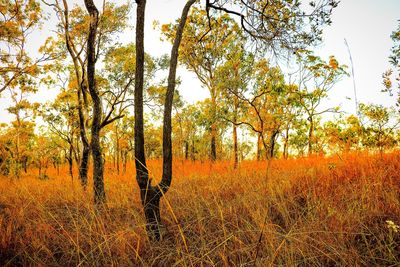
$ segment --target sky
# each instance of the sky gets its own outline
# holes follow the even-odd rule
[[[395,100],[386,94],[380,92],[383,87],[381,77],[383,72],[389,68],[388,57],[393,44],[390,38],[391,32],[396,29],[400,19],[400,0],[341,0],[339,6],[334,10],[331,25],[325,28],[323,36],[323,43],[314,49],[316,54],[328,61],[329,55],[334,55],[340,64],[345,64],[351,67],[349,53],[344,41],[346,39],[349,45],[354,65],[354,69],[358,102],[381,104],[389,107]],[[153,21],[157,20],[161,24],[173,22],[178,18],[186,1],[182,0],[147,0],[145,31],[145,51],[154,56],[160,56],[166,53],[170,54],[171,44],[160,41],[160,34],[158,30],[153,29]],[[347,113],[355,113],[353,83],[352,76],[344,78],[334,86],[329,95],[329,99],[325,101],[324,106],[339,106]],[[192,103],[209,97],[208,91],[201,86],[194,73],[188,71],[180,67],[177,74],[181,77],[182,83],[179,88],[180,93],[187,102]],[[55,19],[53,18],[45,24],[41,32],[33,35],[30,41],[31,51],[35,51],[44,42],[44,38],[55,24]],[[39,92],[29,99],[42,103],[51,100],[58,94],[58,89],[40,88]],[[11,103],[6,93],[3,93],[0,103],[0,122],[9,122],[14,118],[5,110]],[[121,35],[120,40],[124,43],[133,42],[136,36],[133,29]],[[135,5],[131,17],[131,24],[134,25],[135,17]],[[100,6],[101,1],[94,1]],[[74,0],[75,3],[81,3],[81,1]]]

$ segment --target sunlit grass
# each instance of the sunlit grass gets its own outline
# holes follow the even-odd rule
[[[319,157],[273,161],[267,179],[265,162],[242,162],[239,169],[233,170],[231,162],[220,162],[216,164],[175,160],[172,188],[162,200],[163,238],[160,242],[150,243],[147,238],[133,166],[130,162],[125,174],[118,175],[111,163],[107,165],[105,178],[107,198],[107,205],[99,210],[94,209],[91,185],[86,192],[81,189],[78,179],[71,180],[66,166],[61,169],[59,175],[55,169],[48,169],[49,180],[38,180],[37,170],[33,170],[19,179],[0,177],[0,264],[8,266],[23,265],[60,266],[81,265],[107,265],[206,266],[254,265],[259,266],[277,265],[284,266],[381,265],[395,265],[400,263],[400,234],[388,226],[387,220],[398,226],[400,222],[400,153],[391,153],[382,157],[357,154],[324,158]],[[150,161],[149,170],[156,181],[161,176],[161,161]]]

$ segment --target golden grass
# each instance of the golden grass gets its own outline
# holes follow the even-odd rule
[[[174,165],[174,176],[172,188],[162,201],[163,239],[156,243],[150,243],[147,238],[133,168],[130,164],[126,174],[117,175],[115,170],[109,165],[106,170],[106,181],[107,205],[99,211],[94,208],[91,189],[84,193],[76,179],[72,182],[67,173],[67,168],[62,168],[60,175],[54,170],[48,170],[49,180],[39,180],[35,170],[17,180],[0,176],[0,265],[75,266],[127,266],[131,265],[160,266],[325,266],[344,265],[349,266],[370,265],[391,266],[400,265],[400,233],[388,227],[387,219],[400,225],[400,154],[394,153],[381,156],[356,154],[327,158],[310,158],[274,161],[267,180],[265,162],[243,162],[238,170],[234,170],[229,162],[219,162],[215,164],[177,160]],[[154,177],[160,177],[161,161],[152,161],[149,168]]]

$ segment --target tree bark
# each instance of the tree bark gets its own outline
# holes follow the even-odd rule
[[[96,53],[95,46],[98,24],[98,19],[99,13],[92,0],[85,0],[85,6],[90,15],[90,21],[88,38],[87,43],[87,75],[89,91],[92,99],[93,117],[91,131],[91,149],[93,161],[93,170],[94,192],[94,202],[97,204],[102,204],[105,200],[106,197],[104,187],[104,169],[100,141],[100,135],[102,115],[102,109],[101,98],[96,84],[95,75]]]

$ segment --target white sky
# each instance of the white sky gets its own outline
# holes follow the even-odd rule
[[[394,104],[394,99],[380,92],[382,88],[382,73],[389,68],[388,58],[392,44],[390,37],[391,32],[396,29],[400,15],[400,0],[342,0],[338,7],[334,11],[332,19],[333,23],[330,27],[325,28],[324,35],[324,43],[314,51],[324,59],[328,59],[329,55],[335,55],[339,63],[351,66],[347,49],[344,42],[345,37],[351,49],[354,64],[358,102],[371,102],[388,106]],[[162,24],[172,22],[179,17],[185,1],[181,0],[148,0],[146,14],[145,45],[146,52],[154,56],[159,56],[165,53],[170,53],[171,45],[160,41],[159,31],[153,30],[152,23],[156,19]],[[333,106],[340,105],[344,111],[351,113],[355,111],[353,96],[353,85],[351,77],[346,77],[333,88],[329,100],[324,104]],[[177,73],[182,78],[182,83],[179,89],[182,96],[190,103],[209,97],[207,90],[203,89],[193,73],[180,68]],[[43,102],[53,99],[58,93],[58,89],[48,89],[42,88],[36,95],[32,97],[32,101]],[[7,93],[3,93],[0,103],[0,122],[8,122],[14,118],[5,110],[10,104]],[[43,37],[53,27],[54,21],[50,20],[45,26],[41,34],[32,37],[31,47],[34,51],[45,41]],[[120,38],[125,43],[134,41],[135,37],[134,29],[130,31]],[[134,5],[131,25],[134,25],[135,6]],[[101,1],[96,1],[99,7]],[[76,0],[72,2],[82,2]],[[351,97],[352,100],[345,99]]]

